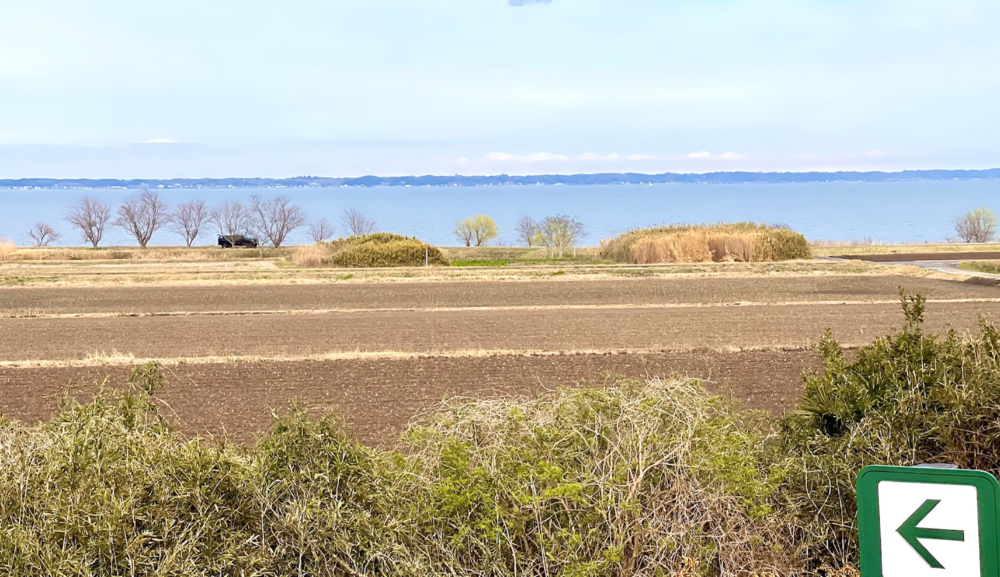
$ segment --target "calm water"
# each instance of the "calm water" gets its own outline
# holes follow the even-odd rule
[[[635,227],[664,223],[734,221],[757,221],[788,224],[811,239],[859,240],[865,238],[887,242],[943,241],[953,234],[952,221],[958,215],[982,205],[1000,212],[1000,181],[945,182],[770,184],[732,185],[571,186],[408,188],[221,189],[176,189],[159,191],[171,203],[203,198],[210,203],[226,198],[246,200],[251,194],[288,196],[301,205],[312,218],[325,217],[338,225],[339,215],[347,208],[358,208],[377,221],[380,230],[415,236],[437,245],[456,246],[453,230],[455,221],[479,212],[493,216],[501,230],[501,243],[515,244],[514,224],[524,214],[538,218],[559,213],[571,215],[584,223],[587,233],[584,244],[595,244],[601,239]],[[48,222],[63,234],[62,245],[80,245],[80,237],[64,220],[70,206],[82,195],[94,195],[114,204],[136,191],[96,189],[90,190],[0,190],[0,237],[27,244],[27,231],[37,220]],[[106,244],[134,244],[120,229],[112,228],[106,235]],[[165,229],[154,236],[154,244],[179,244],[181,238]],[[291,242],[307,241],[304,229],[296,232]],[[205,234],[204,243],[215,243],[212,234]]]

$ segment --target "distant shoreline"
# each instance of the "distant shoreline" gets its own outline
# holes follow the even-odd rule
[[[495,186],[572,185],[619,185],[682,184],[791,184],[841,182],[847,183],[943,181],[1000,180],[1000,168],[979,170],[915,170],[895,172],[858,172],[852,171],[830,172],[735,172],[646,174],[636,173],[619,173],[513,176],[503,174],[492,176],[403,176],[389,177],[369,176],[346,178],[304,176],[280,179],[269,178],[133,179],[54,179],[44,178],[0,179],[0,189],[84,189],[107,188],[139,189],[144,188],[205,188],[210,189],[239,188],[404,187],[470,187]]]

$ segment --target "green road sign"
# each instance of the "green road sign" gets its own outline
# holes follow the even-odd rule
[[[858,511],[862,577],[1000,577],[997,506],[1000,501],[1000,485],[992,475],[981,471],[916,467],[873,466],[863,469],[857,478]]]

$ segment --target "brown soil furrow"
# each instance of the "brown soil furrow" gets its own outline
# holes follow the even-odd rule
[[[466,311],[475,312],[488,312],[534,310],[607,310],[630,309],[697,308],[721,308],[730,307],[844,305],[864,306],[869,305],[894,305],[899,299],[863,301],[831,300],[775,302],[672,303],[632,304],[542,305],[415,308],[326,309],[199,311],[186,311],[135,313],[121,312],[38,314],[29,312],[0,315],[0,319],[90,319],[113,318],[228,316],[288,315],[343,314],[365,314],[411,312],[437,313]],[[927,300],[927,304],[986,303],[1000,303],[1000,298],[955,298]]]
[[[710,387],[721,392],[730,392],[748,407],[780,413],[792,407],[801,392],[801,372],[821,367],[815,352],[770,350],[730,353],[701,351],[686,353],[553,355],[539,356],[421,357],[374,361],[369,359],[181,365],[165,368],[167,385],[160,394],[173,421],[184,434],[229,434],[234,441],[247,442],[270,426],[272,410],[284,411],[293,401],[314,411],[340,414],[364,442],[391,443],[409,420],[447,398],[458,396],[483,398],[532,396],[562,386],[603,385],[606,373],[630,377],[667,376],[674,372],[711,380]],[[129,372],[127,367],[0,369],[0,414],[32,423],[53,416],[62,392],[68,388],[79,392],[84,398],[97,389],[94,383],[111,374],[111,384],[121,383]]]
[[[261,315],[257,316],[104,318],[90,319],[0,319],[0,361],[85,359],[97,353],[153,358],[253,356],[274,357],[388,351],[423,353],[475,350],[671,350],[701,348],[713,349],[803,346],[815,342],[827,327],[846,344],[860,344],[900,326],[903,317],[897,304],[855,305],[783,306],[595,309],[420,312],[369,314]],[[979,303],[932,304],[927,311],[927,329],[937,332],[975,329],[980,317],[996,320],[1000,307]]]
[[[964,282],[902,276],[829,276],[786,277],[669,278],[495,282],[430,282],[236,286],[149,286],[115,287],[9,288],[0,290],[0,316],[58,315],[88,313],[137,314],[181,312],[408,309],[486,307],[728,303],[747,302],[885,301],[895,299],[900,286],[934,300],[963,299],[992,299],[1000,297],[1000,288]]]

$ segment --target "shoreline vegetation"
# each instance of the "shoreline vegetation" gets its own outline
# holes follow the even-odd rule
[[[810,245],[803,235],[789,229],[748,222],[736,223],[720,223],[708,225],[677,225],[633,230],[614,238],[602,241],[598,253],[601,258],[616,262],[631,264],[726,262],[768,262],[809,259],[812,255]]]
[[[385,177],[371,175],[359,177],[331,177],[305,176],[281,179],[271,178],[134,179],[65,179],[43,178],[0,179],[0,189],[68,189],[121,188],[132,189],[157,188],[278,188],[398,186],[407,187],[438,186],[592,185],[651,184],[780,184],[842,182],[897,182],[955,180],[1000,180],[1000,168],[979,170],[912,170],[896,172],[869,171],[865,172],[846,171],[834,172],[735,172],[643,174],[639,173],[608,173],[561,175],[542,175],[438,176],[434,175]]]
[[[357,440],[334,414],[311,414],[294,406],[275,416],[272,428],[249,445],[177,435],[157,394],[164,382],[155,362],[135,367],[127,383],[111,383],[84,405],[65,395],[59,416],[34,426],[0,418],[0,571],[13,577],[42,574],[345,575],[419,576],[540,575],[604,576],[619,575],[855,575],[858,560],[854,484],[855,473],[868,464],[949,463],[996,473],[1000,387],[1000,333],[984,321],[977,335],[941,337],[924,332],[924,297],[901,294],[905,323],[895,332],[848,353],[827,332],[815,346],[824,368],[804,377],[804,394],[794,410],[778,421],[706,392],[701,381],[674,376],[607,380],[604,387],[559,390],[531,400],[451,400],[412,422],[393,446],[368,447]]]

